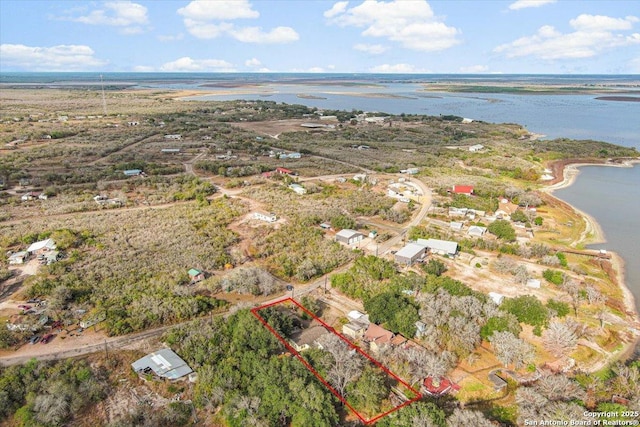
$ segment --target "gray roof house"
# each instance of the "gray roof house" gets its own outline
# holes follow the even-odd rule
[[[458,243],[451,241],[447,241],[435,239],[417,239],[416,243],[423,246],[427,248],[433,253],[452,256],[458,252]]]
[[[480,237],[484,235],[487,230],[487,227],[486,227],[474,225],[469,227],[468,231],[468,235],[473,236]]]
[[[344,243],[348,245],[352,245],[359,242],[364,238],[363,234],[351,229],[344,229],[335,234],[335,240],[338,242]]]
[[[149,374],[153,373],[159,377],[171,380],[177,380],[194,372],[177,354],[170,349],[161,349],[151,353],[136,361],[131,365],[135,372],[139,374]]]
[[[395,254],[395,262],[402,264],[411,265],[419,259],[423,258],[427,248],[423,245],[416,243],[409,243],[400,250]]]

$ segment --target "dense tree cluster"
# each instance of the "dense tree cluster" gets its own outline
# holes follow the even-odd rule
[[[94,404],[104,398],[109,387],[106,381],[105,373],[95,373],[85,361],[75,361],[71,360],[54,363],[39,362],[32,360],[24,365],[5,368],[0,368],[0,420],[8,418],[13,415],[14,419],[19,425],[42,426],[56,426],[65,425],[90,405]]]
[[[333,426],[338,422],[337,399],[314,376],[304,365],[294,358],[282,356],[282,347],[275,337],[247,311],[240,311],[226,319],[217,318],[210,322],[199,322],[175,328],[168,333],[166,340],[179,354],[184,355],[186,361],[199,372],[199,379],[195,387],[195,403],[212,415],[217,414],[230,426],[259,425],[270,426],[285,423],[295,425]]]

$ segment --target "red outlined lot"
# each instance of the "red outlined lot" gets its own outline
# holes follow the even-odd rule
[[[254,308],[250,311],[299,361],[317,377],[320,382],[324,385],[351,411],[366,425],[371,425],[386,416],[422,398],[421,394],[379,362],[323,321],[292,298],[287,298],[275,302]],[[271,327],[263,317],[259,313],[261,310],[286,303],[292,303],[324,326],[330,332],[336,335],[350,347],[366,358],[369,361],[381,369],[388,375],[413,393],[415,397],[383,413],[367,418],[361,414],[355,409],[308,363],[301,354],[292,347],[287,340]]]

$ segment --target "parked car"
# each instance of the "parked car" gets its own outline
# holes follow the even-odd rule
[[[42,343],[40,344],[46,344],[51,341],[54,337],[54,334],[47,334],[43,336],[40,342]]]
[[[60,321],[56,321],[54,322],[53,322],[51,326],[53,328],[51,329],[61,328],[62,326],[62,322]]]
[[[31,345],[32,344],[36,344],[39,340],[40,342],[41,337],[39,335],[35,335],[31,337],[29,341]]]
[[[34,299],[30,299],[26,302],[29,303],[39,303],[40,301],[40,299],[36,298],[32,298]]]
[[[25,311],[29,310],[33,307],[29,305],[20,304],[22,305],[18,305],[18,308],[20,308],[24,310]]]

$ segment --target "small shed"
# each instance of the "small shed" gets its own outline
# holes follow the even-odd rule
[[[497,293],[493,292],[489,292],[488,296],[489,296],[492,301],[497,305],[500,305],[503,301],[504,299],[504,295]]]
[[[192,283],[196,283],[205,279],[205,276],[203,272],[197,269],[193,268],[188,271],[188,274]]]
[[[343,325],[342,330],[343,335],[344,335],[355,340],[359,340],[363,338],[365,333],[367,329],[367,325],[362,322],[358,321],[352,321]]]
[[[541,287],[541,281],[538,279],[533,279],[533,278],[527,280],[526,285],[528,287],[538,289]]]
[[[463,223],[461,222],[459,222],[451,221],[449,225],[451,230],[456,231],[461,231],[463,227]]]
[[[354,230],[350,229],[344,229],[336,233],[335,240],[338,242],[343,243],[348,245],[352,245],[357,243],[363,240],[364,235]]]
[[[29,252],[25,251],[19,251],[21,252],[16,252],[12,254],[8,257],[8,261],[10,265],[14,265],[23,264],[29,259]]]
[[[395,261],[400,264],[411,265],[419,259],[423,258],[426,251],[426,246],[415,243],[409,243],[395,254]]]
[[[253,218],[259,220],[270,223],[276,222],[277,221],[277,217],[275,213],[268,213],[261,211],[257,211],[253,213]]]
[[[133,169],[129,170],[124,170],[123,172],[125,176],[137,176],[142,175],[143,171],[139,169]]]
[[[467,233],[471,236],[478,237],[482,237],[488,229],[486,227],[474,225],[475,226],[470,226]]]

